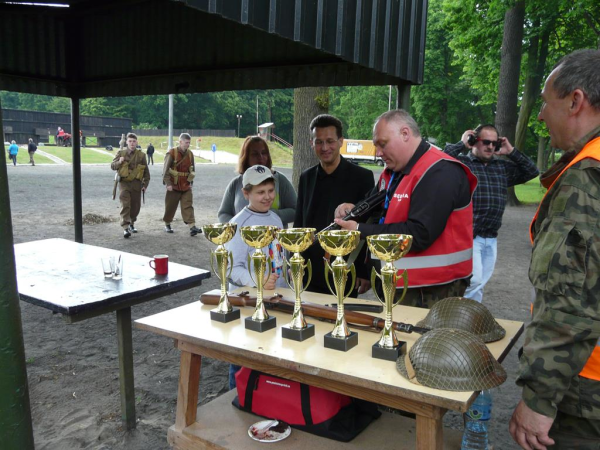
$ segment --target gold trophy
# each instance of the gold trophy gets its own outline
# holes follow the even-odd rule
[[[375,289],[376,296],[385,307],[385,324],[379,341],[372,346],[372,357],[392,361],[396,361],[406,346],[406,342],[399,342],[392,327],[392,309],[402,302],[408,288],[408,279],[406,269],[402,275],[404,287],[401,297],[394,303],[398,274],[393,262],[403,257],[410,249],[413,237],[409,235],[399,234],[380,234],[366,237],[369,250],[385,263],[379,275],[374,267],[371,274],[371,283],[374,289],[377,276],[381,279],[385,302],[381,300]]]
[[[276,317],[269,317],[263,302],[263,287],[270,275],[270,270],[266,270],[271,264],[266,255],[262,252],[262,248],[269,244],[275,239],[278,228],[274,226],[245,226],[240,229],[241,238],[246,244],[255,249],[255,251],[252,255],[248,254],[248,271],[257,288],[255,310],[252,316],[245,319],[245,328],[254,331],[263,332],[276,327]]]
[[[211,311],[211,319],[220,322],[226,323],[240,318],[240,312],[239,308],[233,308],[229,300],[227,290],[227,281],[233,267],[232,254],[223,246],[234,237],[237,229],[237,224],[233,223],[215,223],[217,224],[206,225],[202,227],[203,233],[210,242],[217,245],[217,249],[211,252],[210,266],[221,282],[221,296],[217,308]],[[213,259],[216,259],[217,267],[215,271]],[[228,271],[228,262],[230,266]]]
[[[310,247],[313,243],[316,230],[315,228],[291,228],[289,229],[283,229],[278,231],[278,239],[282,246],[287,250],[294,253],[293,257],[288,260],[284,259],[284,266],[283,275],[288,285],[295,292],[295,304],[291,322],[282,327],[282,337],[298,341],[303,341],[313,336],[315,332],[314,325],[306,323],[302,310],[301,299],[301,294],[310,283],[312,276],[312,266],[310,260],[306,263],[300,253]],[[308,279],[305,285],[303,282],[305,268],[308,268]],[[289,265],[292,281],[290,282],[290,276],[287,269]]]
[[[358,246],[360,239],[360,232],[356,231],[340,230],[321,231],[317,236],[321,247],[328,253],[336,258],[331,265],[329,261],[325,261],[325,278],[328,287],[331,292],[337,299],[337,314],[336,321],[333,331],[324,335],[324,347],[342,351],[347,351],[358,344],[358,333],[354,332],[350,332],[344,314],[344,301],[354,288],[356,279],[356,273],[354,263],[348,267],[343,257],[350,253]],[[345,293],[346,284],[349,272],[351,275],[351,281],[349,291]],[[331,287],[329,277],[329,272],[333,272],[333,280],[335,291]]]

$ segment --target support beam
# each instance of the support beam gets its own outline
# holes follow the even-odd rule
[[[71,97],[71,118],[72,148],[73,191],[74,211],[75,242],[83,243],[82,214],[82,195],[81,172],[81,154],[80,131],[80,99],[77,97]]]
[[[410,99],[410,95],[411,85],[409,84],[397,85],[397,94],[396,109],[402,109],[410,113],[411,106]]]
[[[3,194],[0,198],[0,228],[2,232],[0,236],[0,273],[0,432],[3,449],[34,450],[34,445],[28,385],[19,298],[17,288],[12,226],[6,159],[6,151],[4,147],[4,139],[1,104],[0,106],[0,143],[2,147],[0,158],[0,190]]]

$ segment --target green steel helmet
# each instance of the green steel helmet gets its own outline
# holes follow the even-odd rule
[[[483,341],[475,335],[462,330],[446,328],[440,328],[429,332],[419,338],[407,353],[397,359],[397,368],[401,375],[413,383],[433,388],[451,391],[474,391],[488,389],[501,385],[506,379],[507,375],[504,369],[493,356]]]
[[[504,338],[506,331],[494,318],[486,307],[482,304],[472,299],[461,297],[450,297],[437,302],[430,310],[426,317],[416,324],[418,326],[432,329],[445,328],[452,328],[467,331],[477,336],[485,342],[493,342]]]

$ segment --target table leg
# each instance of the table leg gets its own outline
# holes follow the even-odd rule
[[[196,421],[201,363],[201,356],[185,351],[181,351],[180,375],[178,393],[176,416],[175,429],[180,431],[192,424]]]
[[[116,310],[117,322],[119,365],[120,392],[121,402],[122,419],[125,423],[128,430],[136,428],[134,378],[133,359],[132,336],[131,307]]]
[[[416,446],[417,450],[443,450],[443,426],[441,417],[439,419],[418,415],[416,417]]]

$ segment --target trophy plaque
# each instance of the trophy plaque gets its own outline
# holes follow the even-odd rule
[[[232,254],[225,248],[224,244],[230,241],[235,235],[237,228],[237,224],[233,223],[215,223],[217,224],[206,225],[202,227],[204,236],[211,242],[217,245],[217,249],[211,252],[211,268],[221,282],[221,293],[219,302],[217,308],[211,311],[211,319],[220,322],[226,323],[240,318],[240,312],[239,308],[233,308],[229,300],[227,290],[227,281],[233,267]],[[216,260],[216,270],[213,260]],[[230,267],[228,272],[228,263]]]
[[[290,260],[284,259],[284,266],[283,275],[289,287],[295,294],[295,300],[294,309],[291,322],[282,327],[282,337],[298,341],[302,341],[314,336],[315,331],[313,324],[307,324],[304,318],[301,302],[301,294],[310,283],[312,276],[312,266],[310,260],[305,264],[304,258],[299,254],[313,244],[316,228],[292,228],[279,230],[277,234],[278,239],[283,248],[290,252],[294,253]],[[308,271],[308,278],[306,284],[302,283],[306,268]]]
[[[398,274],[393,262],[403,257],[410,249],[412,242],[412,236],[400,234],[380,234],[366,237],[369,250],[385,263],[379,275],[373,267],[371,275],[371,283],[374,288],[376,279],[380,277],[384,298],[383,302],[375,290],[376,296],[385,308],[385,324],[379,341],[372,346],[372,357],[386,360],[395,361],[405,349],[406,342],[398,340],[392,326],[392,309],[402,302],[408,288],[408,277],[405,269],[402,276],[404,286],[401,297],[394,303]]]
[[[270,261],[267,261],[267,256],[262,252],[262,248],[271,243],[274,239],[278,228],[274,226],[245,226],[240,228],[240,234],[242,239],[246,244],[255,249],[254,253],[248,256],[248,271],[257,288],[256,295],[256,303],[255,310],[252,316],[245,319],[245,328],[257,332],[263,332],[276,327],[276,317],[270,317],[267,312],[263,300],[264,283],[268,280],[270,273],[267,269],[270,265]]]
[[[344,230],[331,230],[321,232],[317,234],[320,245],[329,254],[336,257],[333,263],[325,260],[325,280],[330,291],[337,299],[337,314],[334,329],[324,336],[324,347],[346,352],[358,344],[358,333],[349,331],[344,314],[344,301],[355,287],[356,273],[354,263],[348,267],[343,257],[350,253],[358,246],[360,239],[360,232]],[[347,294],[345,292],[349,272],[351,276],[351,282]],[[333,273],[333,282],[335,290],[330,286],[329,273]]]

